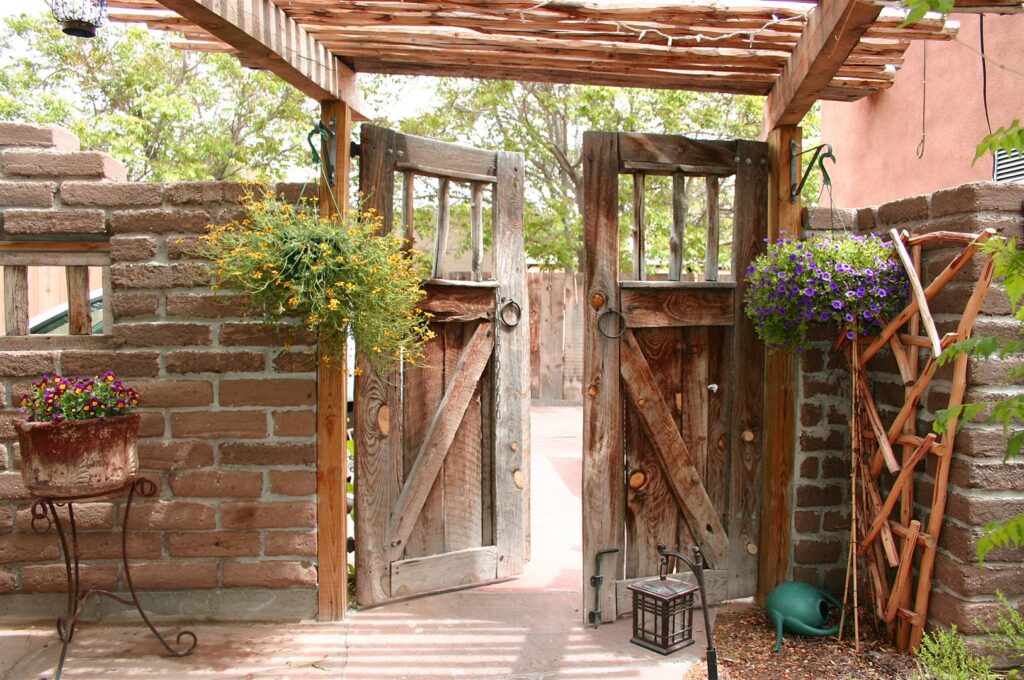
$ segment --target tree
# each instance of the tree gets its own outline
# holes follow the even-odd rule
[[[313,104],[291,86],[272,75],[243,68],[231,55],[186,53],[172,49],[165,38],[155,36],[142,27],[105,26],[93,40],[81,40],[64,35],[49,15],[8,17],[0,27],[0,105],[1,119],[38,123],[57,123],[72,130],[87,148],[105,150],[126,163],[129,180],[246,179],[269,181],[281,179],[288,168],[309,163],[304,134],[314,118]]]
[[[762,115],[762,98],[711,93],[451,79],[440,79],[425,109],[410,115],[382,117],[377,122],[411,134],[523,153],[526,160],[526,246],[528,255],[543,268],[578,270],[582,236],[582,133],[588,129],[678,134],[707,139],[758,138]],[[647,252],[649,265],[662,270],[667,267],[671,213],[671,178],[650,176],[647,182]],[[694,269],[704,260],[703,220],[706,213],[706,196],[703,180],[687,178],[687,236],[683,260]],[[396,111],[391,102],[409,99],[410,80],[374,78],[362,83],[376,109]],[[722,240],[731,239],[731,182],[724,183],[722,194]],[[418,210],[417,232],[432,232],[431,209]],[[624,210],[631,210],[632,186],[624,182],[619,200]],[[621,219],[623,241],[628,241],[630,218]],[[452,229],[465,231],[466,226],[453,214]],[[818,120],[815,112],[804,123],[813,130]],[[626,270],[632,266],[627,254],[621,263]],[[728,248],[723,248],[723,264],[728,263]]]

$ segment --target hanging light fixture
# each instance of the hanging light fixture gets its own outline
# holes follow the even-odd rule
[[[51,10],[54,17],[61,25],[64,33],[73,36],[83,38],[90,38],[95,37],[97,29],[104,24],[107,18],[107,0],[51,0]]]

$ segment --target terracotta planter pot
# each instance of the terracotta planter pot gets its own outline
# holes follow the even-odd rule
[[[32,494],[40,496],[63,497],[94,495],[121,488],[136,478],[138,470],[136,439],[140,418],[137,414],[123,416],[59,422],[31,422],[19,421],[15,423],[21,450],[21,471],[24,484]]]

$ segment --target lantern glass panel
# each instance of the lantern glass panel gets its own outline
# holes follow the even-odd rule
[[[51,5],[52,14],[57,21],[61,23],[63,32],[78,37],[93,37],[97,29],[104,24],[107,18],[107,0],[52,0]]]
[[[697,586],[666,578],[659,578],[628,585],[633,595],[633,643],[659,653],[666,655],[693,644],[693,611]]]

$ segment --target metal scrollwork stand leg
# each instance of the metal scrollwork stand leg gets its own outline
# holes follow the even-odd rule
[[[66,570],[67,599],[65,616],[58,619],[56,626],[62,645],[54,680],[60,679],[70,643],[73,637],[77,623],[90,597],[97,595],[109,597],[124,604],[133,605],[152,634],[172,657],[182,657],[191,654],[197,646],[197,636],[189,630],[182,630],[176,637],[176,647],[171,645],[155,627],[140,604],[129,570],[127,547],[128,525],[131,506],[136,495],[147,497],[155,494],[156,486],[149,479],[138,479],[121,489],[97,495],[61,498],[51,497],[38,497],[31,507],[32,527],[36,533],[45,534],[55,527],[60,542]],[[127,497],[121,528],[121,557],[125,579],[130,595],[130,599],[108,591],[95,589],[82,591],[80,577],[80,559],[74,507],[75,502],[90,501],[126,493]],[[56,508],[67,506],[67,530]]]

